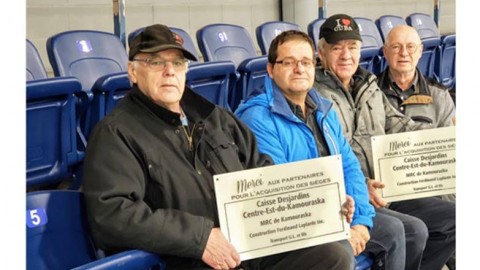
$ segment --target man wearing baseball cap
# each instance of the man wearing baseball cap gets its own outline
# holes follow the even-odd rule
[[[165,25],[156,24],[147,27],[132,40],[129,53],[128,74],[133,86],[112,112],[97,124],[89,138],[85,162],[83,187],[90,224],[96,245],[110,254],[129,249],[140,249],[163,255],[169,269],[237,269],[240,264],[239,254],[220,230],[212,175],[273,164],[270,157],[258,153],[255,137],[248,128],[227,111],[215,105],[193,92],[185,83],[189,60],[196,60],[194,56],[182,46],[182,40]],[[274,268],[276,260],[270,263]]]
[[[376,208],[377,214],[375,218],[370,240],[367,244],[367,248],[375,258],[373,269],[440,269],[450,256],[449,252],[443,252],[444,247],[450,251],[450,243],[455,242],[455,204],[432,197],[391,203],[387,208],[384,200],[378,196],[375,189],[385,187],[382,182],[374,180],[373,158],[371,142],[371,137],[380,135],[429,128],[424,124],[415,122],[395,109],[388,100],[377,84],[375,75],[359,66],[360,52],[362,41],[358,25],[353,18],[345,14],[337,14],[328,18],[320,28],[318,50],[321,66],[316,69],[314,88],[323,96],[333,101],[334,108],[341,119],[343,130],[361,164],[370,194],[370,201]],[[399,231],[405,231],[404,248],[400,246]],[[403,230],[398,228],[398,224],[403,224]],[[443,218],[430,218],[435,216]]]

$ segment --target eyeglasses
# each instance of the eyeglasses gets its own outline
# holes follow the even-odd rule
[[[275,63],[277,64],[281,64],[282,66],[286,68],[290,68],[290,69],[298,66],[299,62],[304,68],[309,68],[313,67],[316,63],[316,61],[311,59],[305,59],[297,60],[293,58],[289,57],[286,58],[280,61],[276,61]]]
[[[411,54],[415,53],[417,50],[421,45],[421,44],[418,45],[413,43],[409,43],[405,45],[399,44],[393,44],[387,47],[393,52],[396,53],[400,53],[401,49],[405,47],[408,53]]]
[[[182,58],[184,59],[179,59],[171,61],[166,61],[159,58],[154,57],[150,58],[140,59],[136,58],[131,61],[145,62],[152,70],[157,71],[161,71],[165,69],[167,65],[167,63],[171,63],[175,71],[184,71],[187,67],[187,63],[189,63],[189,60]]]

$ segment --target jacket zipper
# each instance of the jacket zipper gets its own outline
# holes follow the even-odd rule
[[[327,138],[331,141],[331,145],[333,146],[335,153],[333,154],[337,154],[339,153],[339,149],[337,149],[337,145],[336,144],[325,125],[327,124],[325,124],[321,126],[323,126],[324,134],[326,135],[326,139]]]
[[[188,141],[189,147],[189,151],[193,151],[193,136],[196,124],[194,124],[192,128],[191,132],[189,132],[189,127],[185,125],[182,125],[184,132]]]

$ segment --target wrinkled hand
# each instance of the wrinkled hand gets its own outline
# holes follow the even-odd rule
[[[230,242],[225,238],[223,234],[219,228],[213,228],[209,236],[204,252],[202,256],[202,261],[209,265],[214,269],[221,270],[226,270],[234,268],[240,265],[241,261],[239,256],[236,250]]]
[[[363,252],[365,250],[366,244],[369,240],[370,239],[370,235],[367,227],[363,225],[355,225],[350,228],[351,236],[348,240],[352,247],[354,252],[355,257],[356,256]]]
[[[347,195],[346,196],[346,201],[342,206],[342,210],[341,208],[342,215],[346,216],[348,224],[349,223],[351,223],[353,219],[353,216],[355,208],[355,204],[354,200],[351,196]]]
[[[384,183],[377,180],[372,179],[368,179],[367,183],[370,203],[376,208],[381,208],[386,206],[387,202],[379,196],[376,190],[381,189],[385,187]]]

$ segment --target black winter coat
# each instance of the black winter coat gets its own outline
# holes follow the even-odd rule
[[[193,141],[190,145],[179,115],[155,104],[135,87],[124,97],[113,111],[97,124],[89,139],[84,167],[84,181],[83,186],[91,228],[97,245],[108,252],[137,248],[160,254],[200,259],[202,255],[212,228],[219,226],[213,180],[212,175],[273,164],[270,157],[258,153],[256,140],[251,131],[228,111],[216,106],[186,87],[181,102],[182,107],[191,124]]]

